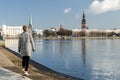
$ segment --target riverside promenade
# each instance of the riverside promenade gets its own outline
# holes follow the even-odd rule
[[[81,80],[83,79],[73,77],[71,76],[66,75],[59,73],[58,73],[47,68],[41,65],[42,66],[38,66],[38,68],[34,67],[35,63],[33,66],[33,64],[29,66],[29,70],[28,71],[30,75],[29,76],[25,76],[22,71],[21,64],[21,58],[20,58],[7,49],[3,47],[0,47],[0,80]]]
[[[29,78],[28,78],[25,76],[23,76],[17,73],[11,71],[4,68],[0,68],[0,80],[33,80]]]
[[[19,74],[5,68],[6,67],[14,67],[15,66],[7,57],[4,53],[1,47],[0,50],[0,80],[33,80],[25,76],[23,76]]]

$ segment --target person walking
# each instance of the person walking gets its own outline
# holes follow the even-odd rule
[[[18,52],[21,53],[22,57],[22,71],[23,71],[25,75],[29,76],[28,70],[30,57],[33,50],[34,52],[35,48],[33,38],[31,34],[31,33],[28,32],[28,26],[24,25],[23,26],[23,33],[21,33],[20,37],[19,35],[18,48]]]

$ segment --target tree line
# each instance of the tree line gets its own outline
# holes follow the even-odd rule
[[[55,30],[47,29],[43,31],[43,35],[37,34],[36,34],[34,30],[33,32],[33,36],[36,37],[36,36],[40,38],[41,36],[46,37],[53,37],[62,36],[66,36],[79,37],[85,37],[83,36],[90,37],[111,37],[115,36],[120,37],[120,31],[119,33],[113,32],[99,31],[89,31],[89,30],[85,32],[81,30],[82,31],[75,32],[71,30],[66,29],[60,26],[60,29],[59,30],[53,29]]]
[[[56,29],[55,31],[49,30],[47,29],[43,31],[43,36],[46,37],[53,36],[51,37],[64,36],[72,36],[72,30],[68,30],[63,28],[64,27],[59,27],[61,28],[57,31]]]

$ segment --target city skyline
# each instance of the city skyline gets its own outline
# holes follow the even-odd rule
[[[76,0],[58,0],[60,1],[52,0],[53,1],[43,0],[24,0],[17,1],[19,0],[9,0],[11,1],[5,0],[1,0],[0,5],[1,5],[0,10],[1,14],[0,15],[0,25],[5,25],[3,24],[10,25],[20,25],[29,24],[29,17],[32,16],[32,19],[34,28],[45,29],[47,29],[53,27],[58,27],[58,29],[60,25],[62,25],[66,28],[68,29],[79,28],[80,30],[81,26],[81,23],[83,11],[85,11],[86,17],[86,21],[89,28],[94,29],[111,29],[115,28],[120,29],[120,15],[119,17],[120,11],[120,0],[92,0],[86,1]]]

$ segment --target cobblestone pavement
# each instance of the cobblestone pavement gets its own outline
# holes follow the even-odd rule
[[[14,72],[11,71],[3,68],[0,68],[0,80],[33,80],[29,78],[28,78],[25,76],[23,76]]]

